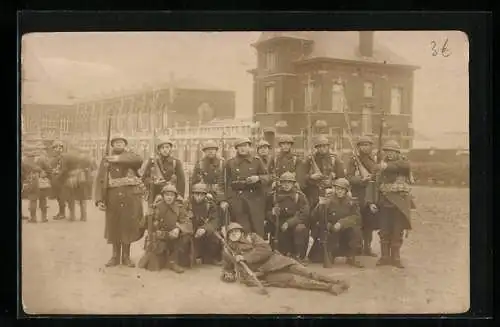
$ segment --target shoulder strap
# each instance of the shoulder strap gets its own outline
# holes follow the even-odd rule
[[[295,194],[295,199],[294,197],[295,201],[295,204],[298,204],[299,197],[299,193],[297,191]]]
[[[175,158],[173,158],[173,172],[175,175],[176,165],[177,159]]]

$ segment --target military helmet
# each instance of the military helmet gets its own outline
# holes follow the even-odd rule
[[[237,139],[234,143],[234,146],[235,148],[243,144],[247,144],[251,145],[252,143],[250,139],[248,138],[239,138],[241,139]]]
[[[314,143],[314,147],[316,147],[324,145],[330,145],[330,143],[327,137],[325,136],[320,136],[316,138]]]
[[[128,145],[128,142],[126,138],[121,134],[116,134],[118,135],[115,135],[111,138],[110,143],[112,146],[115,141],[121,140],[126,144],[124,145]]]
[[[292,182],[296,182],[295,174],[291,172],[284,172],[280,177],[280,182],[284,182],[288,181]]]
[[[206,194],[208,190],[207,189],[207,185],[202,183],[200,183],[193,185],[192,192],[193,193],[202,193]]]
[[[265,140],[261,140],[257,145],[257,149],[258,149],[262,147],[266,146],[270,148],[271,147],[270,143]]]
[[[172,141],[167,137],[161,137],[157,140],[156,145],[157,149],[159,149],[162,145],[167,144],[168,144],[172,147],[174,146],[173,141]]]
[[[243,228],[240,224],[235,222],[231,222],[228,226],[227,229],[227,233],[231,232],[233,230],[238,229],[243,230]]]
[[[57,140],[53,142],[51,146],[53,148],[60,147],[64,147],[64,145],[62,141]]]
[[[294,143],[294,141],[292,136],[286,135],[282,135],[284,136],[280,136],[278,140],[278,144],[285,143],[295,144]]]
[[[350,188],[350,184],[348,180],[344,178],[339,178],[334,181],[333,186],[344,188],[344,189],[349,190]]]
[[[359,145],[368,143],[369,144],[373,144],[373,141],[370,136],[366,135],[359,137],[359,139],[358,139],[356,144]]]
[[[382,150],[387,151],[394,151],[399,153],[401,149],[399,144],[397,142],[393,140],[389,140],[383,145]]]
[[[202,151],[209,149],[216,149],[216,151],[219,147],[217,143],[214,141],[210,140],[206,142],[205,142],[202,147]]]
[[[170,184],[168,184],[162,188],[161,193],[163,194],[169,192],[173,193],[178,194],[178,192],[175,186],[174,185],[169,183]]]

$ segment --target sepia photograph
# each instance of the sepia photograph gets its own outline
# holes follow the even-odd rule
[[[294,31],[180,32],[71,32],[29,33],[22,36],[20,57],[21,209],[19,218],[21,245],[20,275],[22,308],[27,315],[136,314],[447,314],[468,312],[470,305],[469,117],[469,40],[461,31]]]

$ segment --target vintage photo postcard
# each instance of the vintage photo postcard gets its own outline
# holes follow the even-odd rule
[[[470,309],[469,243],[469,47],[467,35],[458,31],[352,31],[152,32],[101,32],[33,33],[22,36],[21,55],[22,202],[21,229],[22,306],[26,314],[387,314],[463,313]]]

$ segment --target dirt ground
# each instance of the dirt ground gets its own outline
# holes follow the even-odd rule
[[[326,293],[288,289],[271,288],[269,297],[256,294],[255,289],[239,284],[225,284],[219,280],[220,268],[202,266],[178,275],[170,271],[150,272],[136,268],[115,267],[105,269],[104,264],[109,258],[111,249],[103,238],[104,215],[94,208],[90,209],[88,222],[49,221],[45,224],[34,224],[22,223],[22,294],[25,311],[29,314],[280,314],[405,313],[455,313],[467,311],[469,306],[469,189],[414,187],[418,212],[413,218],[413,229],[403,245],[402,254],[406,269],[402,270],[391,267],[375,267],[376,258],[361,257],[367,268],[357,270],[347,266],[341,261],[327,271],[319,265],[310,265],[311,268],[350,281],[351,287],[348,292],[337,297]],[[137,262],[141,256],[143,241],[133,244],[131,257]],[[49,216],[54,216],[57,206],[55,201],[50,201]],[[378,253],[378,238],[375,234],[374,247]]]

